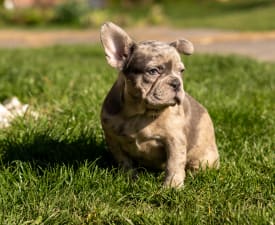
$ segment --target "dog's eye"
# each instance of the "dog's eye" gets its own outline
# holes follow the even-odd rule
[[[180,71],[181,75],[185,70],[184,68],[181,68]]]
[[[156,68],[152,68],[148,70],[148,73],[151,75],[158,75],[159,74],[159,70]]]

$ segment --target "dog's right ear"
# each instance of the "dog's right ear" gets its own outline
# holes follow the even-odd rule
[[[176,48],[179,53],[182,53],[186,55],[190,55],[193,54],[194,50],[194,48],[193,44],[189,41],[185,39],[182,39],[175,41],[169,44],[172,46]]]
[[[126,32],[116,25],[110,22],[106,22],[108,23],[103,24],[101,28],[100,39],[101,37],[101,42],[104,48],[107,61],[111,66],[121,70],[125,61],[129,55],[131,46],[135,43],[133,41]]]

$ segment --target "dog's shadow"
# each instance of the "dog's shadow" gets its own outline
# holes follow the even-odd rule
[[[67,165],[77,167],[85,162],[92,162],[96,161],[97,165],[102,168],[110,168],[114,166],[114,161],[107,149],[106,144],[104,140],[98,141],[95,137],[85,138],[79,138],[75,141],[61,140],[54,140],[48,136],[39,134],[32,137],[32,142],[20,143],[16,142],[7,140],[1,143],[1,160],[2,164],[8,165],[15,161],[29,162],[34,165],[44,168],[53,165],[59,164],[63,165]]]

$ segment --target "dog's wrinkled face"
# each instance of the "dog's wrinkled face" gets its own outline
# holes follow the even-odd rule
[[[181,76],[184,70],[184,66],[181,60],[179,53],[189,55],[193,53],[193,44],[187,40],[181,39],[170,43],[166,43],[155,41],[146,41],[137,43],[132,40],[127,33],[115,24],[108,22],[103,25],[101,29],[101,39],[105,52],[108,63],[119,70],[125,81],[125,85],[124,89],[126,96],[131,98],[135,103],[145,107],[146,110],[160,110],[168,106],[180,104],[184,96],[182,77]]]
[[[174,105],[181,102],[183,95],[182,72],[185,70],[179,54],[173,46],[165,43],[154,41],[147,41],[133,45],[130,54],[123,67],[122,70],[126,80],[126,90],[130,96],[138,102],[139,101],[143,103],[149,109],[160,109],[167,106]]]

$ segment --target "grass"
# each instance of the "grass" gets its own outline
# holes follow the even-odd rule
[[[245,0],[223,1],[199,1],[201,0],[193,1],[186,0],[184,1],[177,1],[176,6],[169,1],[163,6],[166,14],[172,23],[180,27],[185,27],[214,28],[246,31],[252,30],[257,31],[275,30],[275,26],[272,22],[275,18],[274,9],[275,11],[275,3],[271,0],[255,0],[249,1]]]
[[[30,117],[16,120],[10,128],[0,131],[0,224],[159,224],[274,224],[275,219],[274,206],[274,148],[275,118],[274,93],[275,89],[274,64],[260,63],[243,57],[231,56],[226,57],[207,55],[195,55],[184,59],[187,70],[185,77],[185,89],[207,107],[215,124],[217,140],[221,157],[221,168],[217,171],[200,172],[195,176],[188,174],[183,190],[162,189],[163,172],[152,172],[141,169],[138,179],[131,181],[127,175],[114,166],[106,148],[100,125],[99,114],[102,101],[116,76],[116,72],[107,66],[101,49],[97,46],[82,46],[60,47],[55,48],[0,50],[0,101],[15,95],[23,102],[28,103],[42,115],[36,120]]]
[[[182,28],[209,28],[224,29],[244,31],[266,31],[275,29],[275,23],[273,23],[275,16],[275,2],[272,0],[236,0],[224,1],[202,0],[180,0],[170,1],[165,0],[161,1],[156,1],[155,4],[133,4],[127,7],[123,3],[116,7],[114,6],[101,11],[98,17],[103,20],[111,20],[119,24],[126,25],[137,25],[135,24],[148,25],[170,25]]]

